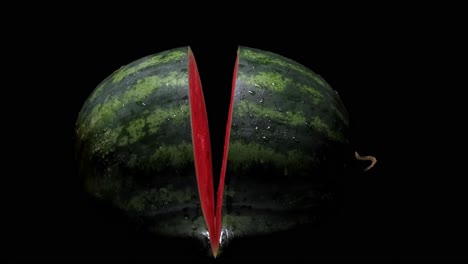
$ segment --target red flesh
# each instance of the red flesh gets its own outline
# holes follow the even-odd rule
[[[224,187],[225,177],[227,165],[228,152],[229,146],[231,127],[232,117],[232,113],[234,97],[235,88],[236,84],[238,65],[239,53],[238,49],[234,70],[232,82],[231,95],[226,128],[225,137],[224,148],[220,178],[217,195],[217,203],[215,221],[215,229],[218,233],[215,234],[219,237],[221,236],[222,220],[222,206]]]
[[[189,49],[188,53],[189,59],[189,93],[192,134],[192,139],[194,151],[194,158],[196,173],[198,188],[202,210],[210,236],[210,240],[212,248],[217,248],[219,245],[219,240],[213,239],[215,234],[214,215],[214,193],[212,169],[211,147],[210,140],[208,122],[201,82],[194,56],[190,48]]]
[[[226,130],[220,179],[217,194],[216,213],[214,205],[214,193],[212,167],[211,149],[208,122],[201,83],[193,52],[189,49],[189,93],[191,112],[192,138],[194,150],[194,156],[198,187],[202,209],[210,237],[210,242],[213,254],[216,258],[218,252],[220,241],[222,225],[222,207],[225,177],[226,171],[230,136],[234,96],[238,66],[239,50],[238,50],[232,82],[231,95]]]

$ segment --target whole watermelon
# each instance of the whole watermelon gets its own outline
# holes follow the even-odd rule
[[[225,148],[225,179],[220,184],[221,197],[219,242],[222,248],[228,241],[241,237],[275,233],[315,223],[321,211],[333,201],[336,181],[353,155],[349,142],[347,113],[339,96],[320,76],[298,63],[277,54],[240,46],[235,69]],[[90,194],[119,208],[157,234],[178,237],[199,237],[206,247],[209,235],[200,200],[195,165],[189,92],[189,48],[183,47],[170,50],[143,58],[122,67],[100,83],[83,105],[76,124],[77,150],[81,172],[85,177],[85,188]]]

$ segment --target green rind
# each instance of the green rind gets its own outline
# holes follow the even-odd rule
[[[348,126],[348,114],[336,91],[317,74],[298,63],[277,54],[246,47],[240,47],[238,70],[233,101],[232,120],[226,179],[229,183],[225,188],[227,194],[225,198],[223,228],[246,235],[277,232],[315,221],[316,217],[310,217],[319,205],[328,203],[322,194],[331,192],[323,181],[330,173],[334,173],[342,169],[349,153]],[[285,196],[283,192],[298,194],[293,197]],[[252,211],[244,211],[245,206]]]
[[[161,136],[166,131],[158,133],[160,127],[168,124],[183,126],[186,133],[183,137],[190,143],[190,131],[186,131],[190,120],[188,101],[187,48],[179,48],[143,58],[119,69],[101,83],[86,101],[79,115],[76,127],[79,140],[84,141],[93,146],[92,150],[94,154],[102,153],[106,154],[115,150],[115,148],[133,144],[150,137],[154,140]]]
[[[125,211],[132,217],[138,218],[148,225],[149,229],[157,233],[175,236],[188,236],[192,234],[180,230],[192,230],[194,225],[199,229],[203,229],[205,225],[188,222],[185,218],[196,219],[202,217],[199,202],[195,173],[191,132],[190,110],[188,98],[188,49],[184,47],[171,50],[143,58],[122,67],[107,78],[97,87],[86,101],[80,112],[76,126],[78,157],[81,163],[80,169],[85,178],[85,189],[97,198],[111,202],[115,206]],[[180,225],[171,229],[178,229],[178,232],[168,232],[168,218],[154,216],[170,215],[180,220]]]
[[[306,152],[316,149],[318,145],[333,144],[348,144],[348,123],[347,112],[338,95],[320,76],[303,66],[279,55],[245,47],[240,47],[239,65],[234,96],[232,127],[233,132],[231,136],[232,140],[245,139],[260,142],[280,152],[285,152],[284,146],[301,149]]]

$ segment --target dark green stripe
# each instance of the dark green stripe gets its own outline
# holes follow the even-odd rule
[[[188,87],[188,81],[185,74],[178,72],[171,72],[165,77],[155,76],[151,76],[139,81],[136,85],[128,89],[125,93],[120,96],[116,97],[107,98],[104,103],[96,105],[84,119],[82,123],[78,129],[82,129],[85,131],[93,130],[97,127],[102,127],[109,123],[115,116],[116,112],[124,110],[126,105],[133,104],[143,101],[156,90],[164,86],[175,87]]]
[[[103,90],[116,88],[117,84],[126,78],[135,74],[136,73],[145,71],[148,68],[152,68],[154,72],[156,69],[166,65],[169,66],[175,62],[183,63],[184,62],[186,63],[187,52],[187,48],[179,48],[144,57],[133,62],[120,68],[113,73],[96,88],[90,96],[88,100],[92,101],[102,94]],[[127,82],[124,86],[128,85]]]
[[[300,64],[284,57],[273,53],[249,48],[242,47],[239,65],[238,79],[238,83],[246,87],[246,89],[256,92],[261,91],[270,91],[273,95],[279,94],[285,99],[290,99],[299,102],[311,103],[315,105],[320,105],[324,108],[332,105],[336,106],[342,103],[335,91],[317,74]],[[347,113],[343,107],[334,107],[333,110],[344,123],[348,125]]]
[[[191,143],[183,142],[177,145],[163,145],[156,149],[153,154],[150,158],[149,166],[152,167],[170,166],[176,168],[178,168],[192,164],[193,164],[194,160],[193,151],[193,145]]]
[[[136,168],[158,172],[162,171],[168,168],[181,171],[185,168],[189,168],[194,169],[193,144],[189,141],[183,140],[176,144],[172,145],[166,144],[166,142],[155,142],[149,146],[134,145],[130,145],[130,149],[138,150],[138,155],[128,154],[129,158],[124,161],[129,168]],[[123,151],[128,151],[128,148],[122,148]],[[119,153],[120,149],[118,148],[115,153]]]
[[[259,120],[269,120],[274,121],[273,126],[281,124],[290,129],[302,129],[305,127],[324,134],[328,138],[335,141],[344,142],[344,137],[341,131],[334,130],[337,128],[332,129],[326,122],[321,119],[319,114],[305,116],[303,112],[299,111],[286,111],[288,110],[279,111],[248,100],[238,100],[234,106],[232,124],[237,124],[245,120],[256,120],[255,122],[259,123]]]
[[[180,48],[145,57],[120,68],[100,83],[87,100],[81,112],[80,116],[84,116],[88,116],[90,111],[97,105],[103,103],[111,97],[118,97],[125,93],[130,88],[146,77],[157,76],[166,77],[171,72],[179,72],[185,75],[184,78],[188,79],[187,71],[188,73],[187,52],[187,48]],[[120,80],[115,83],[114,80]],[[185,53],[185,57],[181,55]]]
[[[94,152],[107,153],[115,149],[116,146],[121,147],[138,142],[139,141],[146,137],[157,135],[162,124],[167,123],[174,127],[180,126],[185,123],[190,123],[189,105],[176,105],[170,108],[156,108],[151,112],[147,112],[144,114],[138,114],[139,117],[130,118],[128,122],[124,122],[120,121],[114,124],[110,124],[102,129],[85,130],[80,135],[84,138],[91,138],[93,149],[90,151]]]
[[[158,54],[147,57],[142,61],[136,65],[131,65],[125,66],[118,70],[113,76],[113,83],[119,82],[124,79],[124,78],[137,72],[148,67],[152,67],[161,65],[167,63],[171,62],[180,61],[186,59],[187,53],[187,48],[181,48]]]
[[[313,128],[313,129],[325,134],[327,137],[335,141],[341,142],[345,141],[344,140],[343,134],[337,131],[333,130],[317,116],[315,116],[310,119],[309,127]]]
[[[253,102],[245,100],[239,100],[235,106],[235,111],[233,111],[234,115],[238,116],[243,118],[252,116],[256,118],[274,119],[276,121],[293,126],[302,125],[306,124],[306,118],[302,112],[289,112],[291,111],[281,112],[276,109],[268,108]]]
[[[283,169],[287,168],[296,169],[305,165],[303,164],[311,165],[316,162],[315,158],[297,149],[290,150],[284,153],[278,152],[273,149],[257,143],[247,143],[237,140],[230,143],[229,147],[228,162],[228,169],[235,171],[251,167],[256,164],[269,164],[269,166],[273,165],[275,167]]]
[[[257,64],[266,65],[273,65],[281,67],[307,76],[315,80],[319,84],[325,86],[327,85],[325,81],[318,75],[306,67],[294,61],[280,55],[274,53],[268,52],[246,47],[240,47],[240,64],[244,60],[250,61]]]
[[[317,89],[313,87],[311,83],[294,81],[292,78],[286,77],[280,73],[263,71],[256,73],[251,72],[247,73],[240,71],[237,78],[237,85],[242,86],[247,86],[251,88],[251,90],[268,90],[276,94],[290,94],[291,90],[296,90],[302,92],[302,95],[312,99],[311,100],[314,104],[318,104],[323,97],[323,93]],[[299,99],[305,99],[303,96]]]

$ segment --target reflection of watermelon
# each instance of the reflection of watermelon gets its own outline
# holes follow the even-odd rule
[[[204,239],[209,235],[213,252],[217,254],[219,244],[233,237],[271,233],[292,228],[299,225],[312,223],[318,208],[331,198],[332,174],[337,176],[353,153],[348,149],[347,114],[337,94],[322,78],[300,64],[273,53],[241,47],[235,67],[231,103],[227,126],[224,157],[218,191],[214,191],[207,116],[200,81],[192,53],[186,48],[178,48],[143,58],[119,69],[100,84],[85,102],[78,118],[76,132],[81,171],[86,177],[86,189],[95,196],[110,202],[147,225],[155,233],[171,236],[194,236]]]

